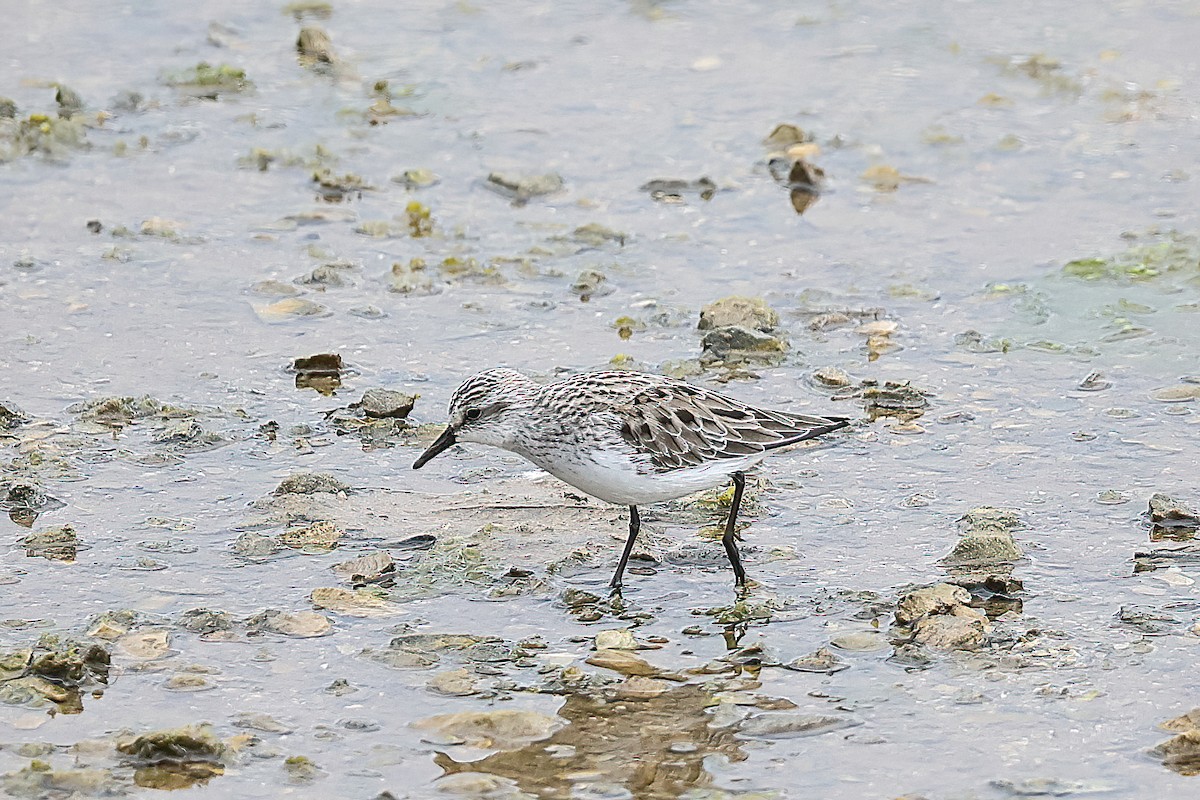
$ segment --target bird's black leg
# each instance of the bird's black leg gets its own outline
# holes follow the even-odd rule
[[[622,576],[640,529],[640,519],[636,506],[630,505],[630,514],[629,535],[615,573],[609,586],[614,589],[620,589],[622,585]]]
[[[731,504],[724,535],[721,539],[735,575],[735,584],[740,586],[746,584],[746,576],[735,541],[736,533],[736,520],[744,488],[744,473],[739,471],[732,474],[735,489]]]

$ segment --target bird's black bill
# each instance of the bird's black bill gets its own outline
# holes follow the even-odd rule
[[[413,464],[413,469],[419,469],[436,456],[444,451],[457,442],[454,429],[448,426],[442,433],[418,458]]]

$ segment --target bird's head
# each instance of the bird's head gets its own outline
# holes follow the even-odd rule
[[[518,436],[521,422],[521,411],[535,385],[522,374],[508,368],[495,368],[476,374],[462,383],[455,392],[450,400],[448,425],[441,435],[429,446],[413,464],[413,469],[419,469],[430,460],[457,442],[472,442],[508,448]]]

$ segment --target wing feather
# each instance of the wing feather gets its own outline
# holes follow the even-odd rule
[[[722,395],[688,384],[645,387],[622,405],[619,412],[625,419],[621,429],[622,438],[639,452],[645,454],[656,469],[664,471],[700,465],[721,459],[745,457],[798,442],[845,426],[848,422],[842,418],[813,416],[754,408]]]

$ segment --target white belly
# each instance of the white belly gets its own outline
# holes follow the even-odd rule
[[[762,454],[733,459],[725,459],[696,467],[683,468],[661,473],[639,473],[633,463],[623,454],[614,453],[606,454],[602,451],[596,454],[595,460],[579,462],[566,459],[540,458],[538,465],[559,479],[588,494],[607,502],[623,505],[640,505],[670,500],[730,482],[732,473],[745,470],[762,460]]]

